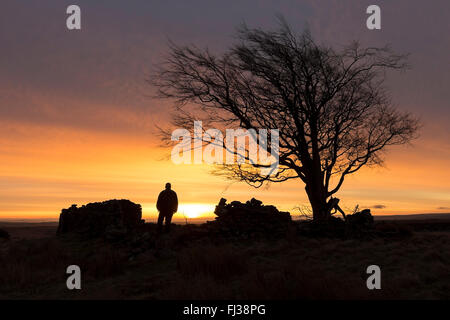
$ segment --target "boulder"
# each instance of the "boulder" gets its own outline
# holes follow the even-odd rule
[[[370,209],[365,209],[363,210],[346,216],[346,220],[348,224],[353,226],[356,227],[364,229],[369,229],[373,228],[374,220],[372,215]]]
[[[331,216],[326,221],[307,221],[300,224],[299,229],[300,233],[305,236],[317,237],[334,238],[369,238],[373,236],[374,226],[374,220],[369,208],[352,214],[345,215],[345,220],[339,217]]]
[[[373,233],[374,229],[374,220],[371,214],[370,209],[365,209],[363,210],[346,216],[346,233],[348,237],[357,238],[364,238],[371,237],[375,234]]]
[[[279,211],[275,206],[269,205],[263,205],[261,201],[253,198],[245,203],[234,201],[228,204],[226,199],[222,198],[216,207],[214,212],[217,216],[214,221],[208,223],[217,231],[223,233],[242,236],[265,235],[276,235],[285,232],[291,220],[290,213]]]
[[[66,209],[62,209],[59,220],[59,224],[57,234],[75,233],[84,235],[90,237],[104,237],[108,239],[121,238],[144,223],[142,219],[142,210],[140,205],[127,200],[111,200],[107,201],[92,203],[78,207],[74,205]]]

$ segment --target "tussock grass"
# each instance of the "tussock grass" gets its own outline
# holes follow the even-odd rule
[[[109,246],[97,246],[86,243],[68,243],[56,238],[49,239],[29,240],[21,240],[10,244],[0,252],[0,298],[24,298],[38,296],[46,292],[49,286],[56,286],[58,290],[64,289],[67,276],[66,269],[69,265],[77,265],[81,267],[83,279],[90,281],[116,276],[124,272],[127,258]]]
[[[194,247],[185,249],[178,254],[177,265],[178,270],[182,276],[191,278],[200,275],[213,278],[213,279],[221,281],[226,281],[235,276],[239,276],[248,272],[248,257],[241,251],[230,245],[226,244],[221,246],[212,246],[210,245]]]
[[[197,227],[184,230],[181,226],[173,229],[173,233],[161,237],[153,247],[137,255],[131,254],[134,248],[98,240],[84,241],[68,238],[50,238],[6,241],[0,244],[0,299],[26,298],[37,299],[55,298],[72,299],[256,299],[450,299],[450,232],[435,231],[425,232],[415,232],[404,237],[377,237],[365,240],[349,239],[307,238],[291,232],[287,237],[277,240],[224,240],[213,242],[209,237],[203,238]],[[82,291],[70,292],[65,288],[67,266],[72,264],[80,265],[82,272]],[[382,274],[381,282],[382,290],[368,290],[366,286],[366,267],[372,264],[380,266]],[[196,232],[190,236],[190,229]]]

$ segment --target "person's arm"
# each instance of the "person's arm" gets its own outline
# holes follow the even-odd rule
[[[160,193],[158,197],[157,203],[156,206],[158,211],[160,211],[161,203],[161,194],[163,193]]]
[[[174,213],[175,212],[179,211],[178,210],[178,198],[176,192],[174,192],[175,206],[174,205],[175,209]]]

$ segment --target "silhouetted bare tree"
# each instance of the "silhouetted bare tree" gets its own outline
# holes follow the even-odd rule
[[[237,33],[239,42],[222,55],[214,55],[207,49],[203,50],[193,46],[170,45],[170,55],[152,82],[157,86],[160,97],[171,98],[177,102],[172,124],[179,127],[192,128],[192,123],[196,118],[216,127],[255,129],[279,128],[280,141],[279,152],[279,171],[275,176],[263,175],[257,170],[258,164],[223,165],[220,172],[258,187],[267,182],[279,182],[297,178],[303,181],[312,208],[314,220],[323,220],[330,216],[330,210],[327,206],[327,200],[340,189],[347,175],[355,172],[365,165],[376,165],[382,162],[381,153],[388,146],[404,144],[415,138],[419,127],[419,121],[409,114],[394,110],[384,87],[385,71],[389,69],[402,69],[406,67],[406,56],[393,53],[390,48],[363,48],[356,42],[340,50],[317,44],[308,32],[297,35],[282,21],[280,29],[272,32],[240,26]]]

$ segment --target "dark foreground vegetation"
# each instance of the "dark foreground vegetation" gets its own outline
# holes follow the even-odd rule
[[[92,238],[69,234],[55,236],[57,226],[41,225],[30,227],[5,224],[0,227],[11,234],[11,239],[0,239],[0,299],[299,299],[450,299],[450,220],[421,221],[376,222],[372,232],[361,237],[352,237],[348,235],[313,235],[307,223],[291,222],[285,230],[273,237],[264,237],[260,234],[232,233],[209,224],[197,225],[175,225],[169,234],[157,234],[155,224],[143,224],[131,234],[120,239]],[[70,291],[66,287],[66,267],[73,264],[80,265],[82,272],[82,289]],[[381,290],[367,290],[366,285],[366,267],[373,264],[380,265],[382,272]]]

